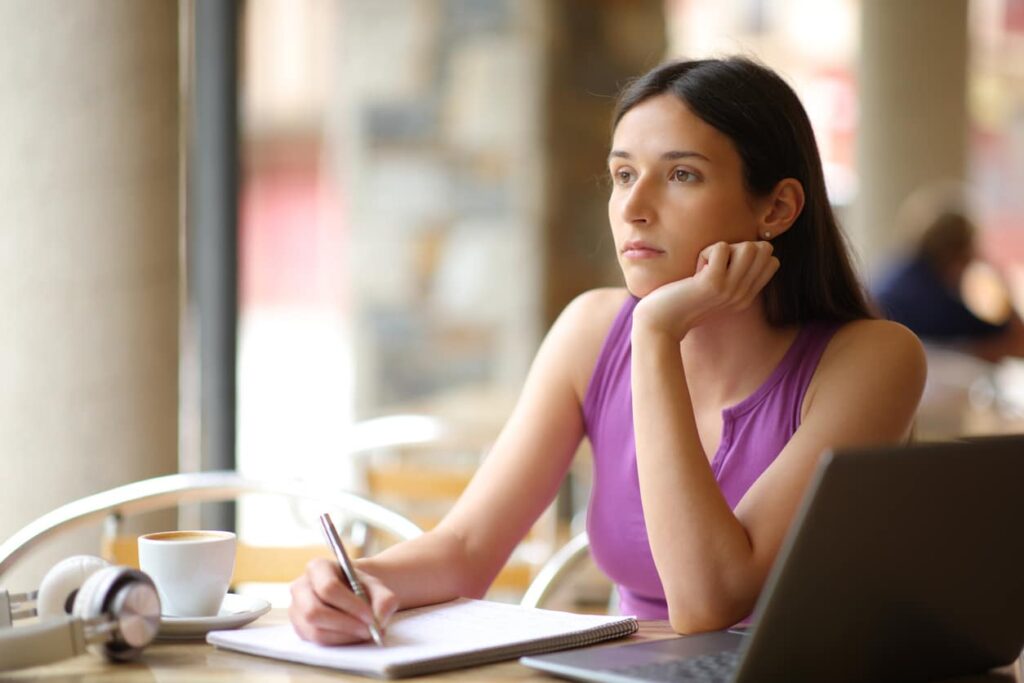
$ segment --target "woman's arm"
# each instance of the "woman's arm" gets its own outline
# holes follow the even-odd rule
[[[716,484],[698,435],[678,343],[674,336],[634,324],[633,345],[634,420],[641,494],[652,553],[666,593],[672,627],[682,634],[724,628],[750,614],[819,457],[825,449],[894,442],[907,437],[923,387],[926,366],[920,342],[902,326],[883,321],[859,321],[845,326],[832,341],[823,356],[805,401],[802,424],[780,455],[748,491],[733,513]]]
[[[398,594],[403,607],[442,601],[459,596],[482,596],[525,534],[555,496],[584,432],[581,408],[583,396],[603,339],[625,295],[621,290],[595,290],[576,298],[559,317],[539,350],[516,407],[488,455],[463,494],[435,530],[410,543],[404,543],[365,561],[366,567],[387,580]],[[433,580],[423,581],[424,571]]]
[[[366,579],[376,613],[386,618],[396,609],[440,602],[462,596],[481,597],[524,535],[555,496],[583,434],[581,402],[601,345],[626,292],[620,290],[595,290],[580,296],[563,311],[538,351],[514,411],[472,481],[452,509],[434,530],[355,563]],[[358,619],[369,616],[342,586],[333,567],[325,562],[312,564],[306,574],[293,584],[292,620],[301,636],[319,642],[347,642],[365,638],[365,629]]]

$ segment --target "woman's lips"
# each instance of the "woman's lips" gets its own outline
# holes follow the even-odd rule
[[[663,254],[664,251],[648,243],[640,241],[632,241],[626,243],[623,247],[622,254],[625,259],[638,260],[655,258]]]

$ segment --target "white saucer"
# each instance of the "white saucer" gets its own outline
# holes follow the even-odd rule
[[[206,633],[213,630],[232,629],[240,627],[253,621],[269,611],[272,605],[266,600],[256,597],[228,593],[225,597],[218,615],[207,617],[180,617],[162,616],[158,635],[159,639],[194,639],[204,637]]]

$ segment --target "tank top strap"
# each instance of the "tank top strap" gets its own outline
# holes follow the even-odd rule
[[[786,360],[780,365],[786,365],[783,382],[787,393],[792,392],[796,410],[801,410],[806,392],[813,376],[817,369],[821,358],[834,335],[842,325],[834,322],[812,322],[804,325],[797,341],[793,346],[797,347],[794,352],[787,354]]]
[[[839,329],[840,323],[810,322],[802,327],[781,360],[767,380],[752,394],[740,402],[724,410],[723,417],[727,419],[740,417],[757,407],[770,397],[786,396],[791,405],[800,406],[809,383],[816,369],[821,356],[835,332]]]

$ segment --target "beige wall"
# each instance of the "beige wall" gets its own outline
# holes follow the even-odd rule
[[[133,480],[177,470],[179,248],[177,3],[98,0],[4,0],[0,5],[0,235],[0,455],[4,479],[0,494],[0,540],[32,519],[69,500]],[[0,580],[12,589],[27,588],[56,557],[92,548],[93,533],[76,533],[58,547],[48,546],[38,558]]]

